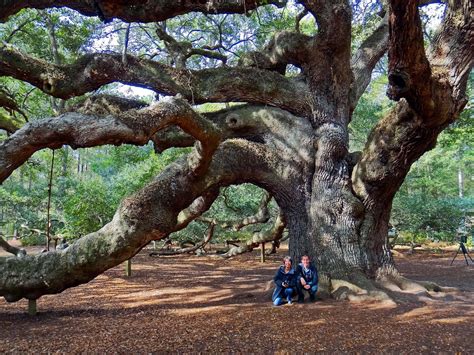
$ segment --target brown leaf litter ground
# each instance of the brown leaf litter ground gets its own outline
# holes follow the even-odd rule
[[[396,307],[388,307],[375,303],[354,304],[345,301],[323,300],[313,304],[273,307],[262,291],[280,263],[281,255],[271,256],[264,265],[260,263],[256,252],[229,260],[192,256],[166,257],[149,257],[144,250],[133,259],[133,275],[125,278],[123,265],[113,268],[89,283],[66,291],[61,294],[45,296],[38,300],[38,316],[26,315],[27,301],[10,304],[0,299],[0,352],[62,352],[124,353],[175,352],[240,352],[244,353],[295,352],[394,352],[398,353],[439,352],[444,351],[474,353],[474,266],[466,266],[459,255],[453,266],[449,266],[451,252],[441,255],[419,252],[409,256],[401,254],[397,257],[397,265],[404,275],[415,280],[431,280],[442,285],[461,288],[463,292],[434,294],[430,297],[403,297]]]

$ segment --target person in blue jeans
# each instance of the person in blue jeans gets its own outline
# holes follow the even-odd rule
[[[297,281],[298,303],[304,303],[304,293],[305,291],[309,293],[310,301],[313,302],[316,300],[316,293],[318,289],[318,275],[317,270],[314,265],[310,262],[309,256],[303,255],[301,258],[301,262],[296,269]]]
[[[285,299],[290,306],[292,303],[292,298],[295,293],[296,295],[296,273],[292,266],[292,259],[288,256],[283,259],[283,265],[280,266],[277,272],[274,277],[274,281],[276,286],[272,296],[273,305],[278,306],[283,304]]]

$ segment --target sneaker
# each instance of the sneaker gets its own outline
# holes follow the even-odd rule
[[[296,301],[300,304],[303,304],[304,303],[304,299],[298,299],[298,301]]]
[[[292,305],[293,304],[292,299],[288,299],[287,301],[288,305]]]

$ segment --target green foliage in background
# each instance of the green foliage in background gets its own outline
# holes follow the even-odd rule
[[[63,235],[72,240],[95,230],[111,220],[121,200],[141,188],[174,160],[187,153],[190,149],[171,149],[157,155],[151,145],[137,147],[124,145],[119,147],[108,146],[76,150],[66,147],[56,150],[53,174],[52,205],[53,233]],[[474,182],[473,82],[471,75],[468,92],[470,100],[460,119],[441,134],[436,148],[424,155],[412,168],[394,200],[391,222],[400,233],[416,240],[429,238],[439,240],[454,241],[461,222],[474,212],[473,192]],[[53,61],[53,54],[47,27],[52,24],[58,45],[59,61],[70,64],[83,54],[98,51],[121,53],[126,24],[117,20],[106,24],[95,18],[87,18],[67,9],[52,9],[46,11],[30,10],[22,11],[0,26],[0,43],[7,43],[42,59]],[[250,12],[248,16],[188,14],[166,22],[167,31],[179,41],[185,41],[196,47],[221,45],[220,52],[228,56],[228,65],[235,65],[243,52],[254,50],[266,43],[276,31],[295,30],[295,15],[302,9],[291,1],[284,9],[269,7]],[[44,243],[44,235],[28,233],[24,227],[46,230],[47,197],[52,151],[46,150],[37,153],[0,186],[0,231],[10,236],[16,230],[22,237],[25,244]],[[385,96],[387,82],[385,57],[377,66],[371,84],[356,108],[349,129],[351,151],[361,150],[370,131],[381,117],[394,105]],[[250,184],[223,188],[215,203],[204,216],[221,221],[234,221],[256,213],[264,191]],[[30,85],[10,78],[1,77],[0,88],[7,87],[30,121],[55,115],[54,107],[59,101],[53,102],[44,94]],[[154,31],[155,24],[131,24],[129,52],[143,58],[166,61],[168,53]],[[354,6],[353,43],[354,47],[362,42],[377,24],[377,2],[369,2],[370,9]],[[233,239],[248,240],[254,232],[270,229],[278,210],[273,200],[270,209],[273,217],[267,224],[246,227],[239,231],[217,227],[214,240]],[[154,93],[139,93],[119,83],[112,83],[95,92],[137,97],[149,103],[156,99]],[[201,241],[209,225],[196,220],[185,229],[174,234],[172,239]],[[190,70],[223,65],[218,60],[193,56],[188,62]],[[312,35],[315,30],[314,19],[309,14],[300,21],[300,32]],[[430,25],[434,15],[423,13],[427,43],[433,34]],[[226,106],[220,103],[209,103],[200,107],[201,112],[221,109]],[[24,124],[24,117],[9,117],[18,125]],[[458,180],[460,174],[465,180],[461,187]],[[0,130],[0,141],[6,138],[6,134]],[[288,75],[297,75],[297,70],[292,68]],[[67,101],[67,105],[83,98]],[[8,113],[0,109],[2,118]]]

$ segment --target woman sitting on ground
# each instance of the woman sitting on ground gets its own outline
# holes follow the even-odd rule
[[[283,259],[283,265],[280,266],[274,278],[274,281],[276,286],[272,296],[273,305],[278,306],[284,303],[284,298],[290,306],[292,303],[292,298],[295,293],[296,295],[296,273],[292,266],[292,259],[288,256]]]

